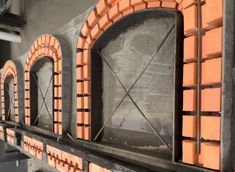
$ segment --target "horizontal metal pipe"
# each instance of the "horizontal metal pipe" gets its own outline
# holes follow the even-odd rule
[[[3,40],[12,42],[21,43],[22,41],[22,37],[19,35],[11,33],[7,33],[7,32],[0,31],[0,40]]]

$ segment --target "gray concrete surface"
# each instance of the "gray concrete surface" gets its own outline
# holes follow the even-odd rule
[[[67,1],[59,0],[26,0],[26,21],[27,23],[21,34],[24,41],[20,44],[15,43],[11,44],[11,57],[15,57],[23,55],[29,48],[33,40],[41,34],[46,33],[54,33],[60,28],[67,23],[77,16],[85,11],[92,5],[97,1],[95,0],[71,0]],[[15,0],[12,7],[12,11],[16,13],[18,12],[18,8],[20,1]]]

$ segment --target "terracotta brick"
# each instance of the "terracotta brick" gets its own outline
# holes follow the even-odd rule
[[[202,20],[202,27],[203,29],[207,27],[206,18],[207,12],[207,8],[206,4],[201,6]]]
[[[197,135],[197,130],[196,123],[197,125],[197,120],[196,116],[190,115],[184,115],[183,118],[183,134],[181,134],[185,137],[191,137],[195,138]]]
[[[206,3],[206,12],[207,10],[206,17],[206,23],[209,25],[221,26],[222,25],[223,15],[223,0],[207,0]]]
[[[147,8],[155,8],[160,7],[161,3],[159,0],[145,0],[145,1],[147,4]]]
[[[84,81],[84,92],[82,93],[86,94],[90,94],[90,81]]]
[[[77,80],[83,80],[84,76],[83,78],[83,67],[80,67],[76,68],[76,76]]]
[[[62,112],[58,112],[58,121],[61,122],[62,122]]]
[[[112,6],[116,4],[119,0],[107,0],[107,3]]]
[[[84,127],[82,126],[77,126],[77,138],[83,139],[84,137]]]
[[[84,107],[84,98],[82,97],[77,97],[77,109],[83,109]]]
[[[84,56],[83,61],[84,59],[83,63],[86,64],[90,64],[91,62],[90,63],[91,59],[91,52],[90,54],[91,50],[84,50]]]
[[[99,23],[98,23],[100,28],[103,30],[105,30],[112,25],[112,21],[109,20],[108,15],[109,14],[105,14],[99,21]]]
[[[81,30],[81,34],[82,32],[83,37],[87,37],[90,31],[90,28],[87,21],[86,21],[82,27]]]
[[[198,54],[197,51],[197,36],[191,36],[184,39],[184,60],[185,62],[190,61],[196,61],[197,59]]]
[[[85,45],[85,38],[79,37],[77,43],[77,48],[84,49]]]
[[[83,124],[84,122],[84,112],[77,112],[77,123],[79,124]]]
[[[109,18],[112,22],[116,22],[118,20],[122,17],[122,15],[119,11],[118,6],[118,4],[117,4],[111,8],[108,12],[108,16]]]
[[[91,116],[90,112],[84,112],[84,124],[86,125],[90,125],[91,123]]]
[[[134,12],[134,8],[130,5],[130,0],[121,0],[119,3],[119,10],[123,15],[124,16],[125,16]]]
[[[196,143],[195,141],[187,140],[183,140],[183,144],[182,142],[183,148],[182,147],[183,151],[183,156],[182,160],[184,163],[191,164],[196,164],[198,162],[198,158],[196,150]]]
[[[83,78],[86,79],[90,79],[90,65],[84,65],[83,70]]]
[[[203,63],[202,64],[202,84],[208,85],[206,84],[212,84],[221,83],[222,81],[222,58],[217,58],[215,59],[207,60]]]
[[[222,36],[223,31],[221,26],[220,28],[218,28],[211,30],[207,32],[206,31],[205,40],[205,49],[207,56],[217,57],[221,57],[222,55],[222,41],[223,43]]]
[[[184,20],[184,29],[185,35],[189,35],[193,33],[195,33],[195,32],[197,29],[197,6],[195,5],[193,5],[188,8],[183,10]]]
[[[92,10],[90,13],[90,14],[87,19],[88,24],[91,29],[94,25],[95,25],[99,18],[98,14],[97,16],[96,10]]]
[[[77,82],[77,94],[83,94],[84,90],[84,83],[82,82]]]
[[[84,129],[84,139],[86,140],[90,140],[91,135],[90,126],[85,126]]]
[[[183,111],[196,111],[196,90],[184,90],[183,93]]]
[[[84,107],[85,109],[89,109],[90,107],[90,96],[84,96]]]
[[[93,40],[95,40],[99,38],[99,37],[102,33],[102,31],[99,27],[98,23],[92,28],[91,32],[91,36]]]
[[[220,117],[208,116],[201,116],[201,137],[207,140],[215,140],[219,141],[220,140],[221,126],[221,119]]]
[[[202,39],[202,58],[205,59],[207,58],[206,49],[206,36],[203,36]]]
[[[197,82],[197,63],[187,63],[189,64],[184,64],[183,79],[183,86],[195,86]]]
[[[140,3],[142,4],[134,5],[134,10],[135,12],[138,11],[146,9],[147,7],[145,3]]]
[[[170,8],[175,9],[177,8],[177,3],[176,2],[172,0],[173,1],[171,1],[166,0],[162,2],[162,7],[166,8]]]
[[[203,166],[204,167],[216,170],[219,170],[220,168],[220,158],[221,160],[220,153],[220,145],[218,144],[207,143],[206,145],[205,143],[204,149]]]
[[[103,172],[104,170],[105,169],[93,163],[89,163],[89,172]]]
[[[197,3],[197,1],[195,0],[183,0],[181,4],[183,7],[184,8],[186,8],[190,6],[198,4]]]
[[[54,133],[58,134],[58,123],[54,123]]]
[[[201,101],[201,110],[204,111],[209,112],[207,111],[212,112],[220,112],[221,110],[221,88],[210,88],[208,89],[203,89],[201,95],[202,100]]]
[[[76,64],[79,65],[83,65],[83,52],[78,52],[76,55]]]
[[[105,0],[99,0],[97,4],[96,5],[97,14],[100,16],[103,16],[108,8],[109,8],[108,3],[107,5]]]

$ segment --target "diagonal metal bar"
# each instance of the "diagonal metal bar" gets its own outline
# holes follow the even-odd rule
[[[14,91],[14,84],[13,87],[13,93],[11,94],[10,95],[10,90],[8,88],[6,89],[7,91],[10,102],[10,104],[8,110],[8,116],[9,118],[11,107],[13,109],[13,113],[15,113],[15,104],[13,99],[14,97],[13,98]]]
[[[112,73],[115,77],[118,80],[125,91],[126,93],[125,95],[118,105],[112,113],[107,120],[103,125],[95,137],[94,140],[96,140],[103,130],[104,128],[111,119],[118,108],[121,104],[127,95],[128,96],[129,96],[133,102],[134,104],[140,112],[150,126],[151,128],[154,132],[160,139],[168,148],[171,152],[171,149],[165,140],[161,137],[160,133],[156,130],[148,119],[145,115],[140,109],[134,101],[132,97],[131,97],[129,93],[130,91],[135,85],[142,76],[143,74],[151,63],[154,58],[161,48],[173,30],[175,26],[174,24],[167,33],[163,40],[157,49],[153,54],[150,60],[142,72],[137,79],[131,86],[128,90],[125,87],[122,83],[121,81],[113,70],[112,68],[106,60],[103,54],[99,51],[98,52],[102,59],[103,59],[110,69]]]
[[[33,76],[33,77],[36,82],[39,89],[39,91],[41,95],[42,99],[43,98],[43,94],[39,84],[38,83],[38,82],[34,75]],[[44,103],[49,116],[50,116],[51,121],[53,122],[53,119],[50,113],[46,103],[44,99],[43,100]]]
[[[35,125],[38,119],[41,115],[41,111],[44,103],[45,104],[46,104],[45,101],[46,98],[49,90],[50,84],[51,86],[52,81],[53,73],[50,78],[49,84],[45,93],[44,96],[42,96],[43,101],[42,102],[40,106],[40,107],[37,117],[35,118],[34,125]]]

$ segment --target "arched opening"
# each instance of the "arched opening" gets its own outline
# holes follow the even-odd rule
[[[67,120],[63,120],[62,111],[63,111],[62,106],[62,50],[59,42],[56,38],[51,35],[46,34],[38,37],[34,42],[29,51],[26,59],[25,70],[25,122],[27,126],[34,125],[40,125],[40,128],[47,128],[47,130],[52,131],[57,134],[62,135],[62,122],[67,122]],[[41,112],[48,115],[43,115],[41,120],[37,118],[42,116],[40,115]],[[44,121],[44,117],[47,120],[49,115],[51,121]],[[47,96],[50,95],[46,104],[45,97],[49,97]],[[42,92],[42,87],[46,86],[43,90],[47,92]],[[35,97],[41,97],[35,101]],[[46,80],[49,84],[45,84]],[[49,95],[48,92],[50,87],[50,91]],[[43,112],[43,106],[45,107]],[[52,125],[50,124],[52,120]],[[51,110],[48,108],[51,107]],[[53,100],[53,102],[50,101]],[[68,118],[68,116],[65,117]]]
[[[54,80],[53,73],[53,60],[52,60],[48,57],[44,57],[35,62],[31,68],[30,73],[30,101],[31,125],[53,132],[53,125],[54,115],[53,102],[54,104],[53,97],[54,97],[53,92],[53,84]]]
[[[182,53],[183,28],[182,15],[172,11],[158,9],[160,10],[148,10],[132,14],[124,18],[113,25],[106,31],[101,36],[95,43],[91,51],[91,111],[92,117],[91,140],[107,145],[119,148],[156,156],[160,156],[168,159],[172,158],[173,141],[176,131],[180,133],[180,128],[174,131],[174,124],[181,110],[182,98],[182,68],[183,64]]]

